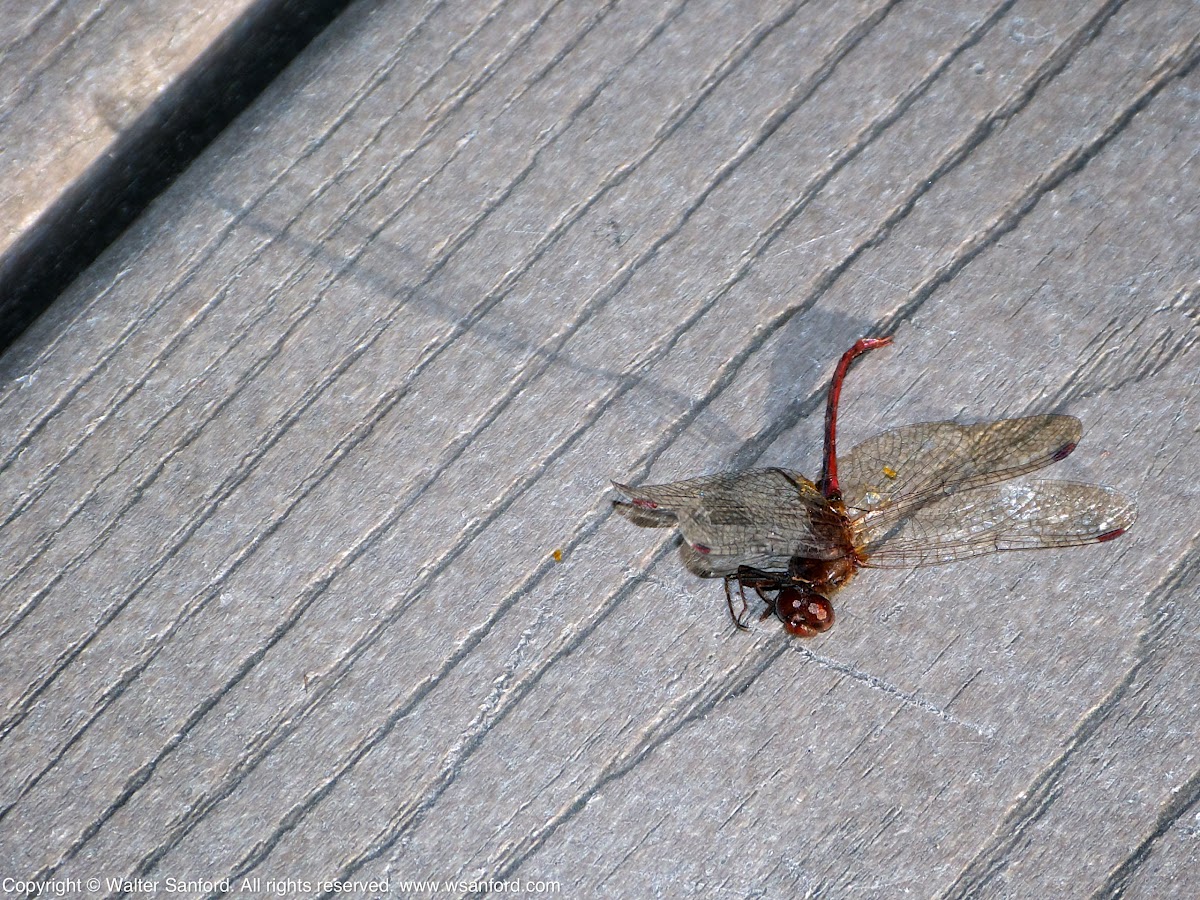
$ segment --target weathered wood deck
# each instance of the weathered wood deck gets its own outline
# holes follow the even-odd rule
[[[386,882],[391,895],[430,895],[407,881],[496,879],[573,896],[1190,897],[1200,873],[1200,489],[1200,70],[1200,9],[1194,1],[1053,3],[974,0],[943,7],[884,1],[507,2],[361,3],[342,16],[0,360],[0,768],[0,879],[65,879],[68,896],[119,895],[107,879],[143,879],[130,895],[165,895],[177,880],[230,880],[230,891],[292,878],[292,895],[330,895],[326,880]],[[837,626],[807,642],[764,622],[747,635],[731,629],[721,587],[684,571],[671,537],[613,516],[609,480],[665,480],[766,462],[816,473],[824,392],[836,356],[860,335],[891,333],[896,342],[856,366],[843,397],[844,446],[898,423],[1068,412],[1086,423],[1080,449],[1046,476],[1107,483],[1137,498],[1141,518],[1127,536],[1099,547],[983,558],[944,568],[866,572],[836,598]]]

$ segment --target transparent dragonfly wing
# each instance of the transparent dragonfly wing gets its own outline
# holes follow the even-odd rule
[[[868,514],[855,524],[855,542],[867,568],[905,568],[939,564],[1001,551],[1076,546],[1109,540],[1122,534],[1137,518],[1132,500],[1106,486],[1058,481],[1037,481],[1030,483],[988,485],[917,508],[901,520]]]
[[[876,526],[895,524],[923,506],[940,501],[945,496],[1013,478],[1062,460],[1073,450],[1083,431],[1080,421],[1072,416],[1041,415],[969,425],[950,422],[918,423],[890,430],[862,442],[838,462],[845,506],[852,521],[868,514],[876,520]]]
[[[742,565],[768,570],[785,570],[795,554],[823,560],[843,555],[819,536],[830,532],[820,524],[835,515],[814,484],[797,473],[777,468],[711,475],[667,484],[631,487],[614,482],[614,487],[628,498],[628,503],[618,503],[618,510],[637,523],[655,525],[677,524],[687,543],[683,553],[689,568],[701,574],[718,575],[734,573]]]

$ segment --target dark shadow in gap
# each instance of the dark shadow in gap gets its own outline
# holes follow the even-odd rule
[[[0,352],[10,346],[77,276],[91,264],[239,113],[248,107],[292,60],[349,4],[349,0],[267,0],[254,6],[198,59],[193,67],[155,101],[104,157],[96,162],[11,248],[0,261]]]

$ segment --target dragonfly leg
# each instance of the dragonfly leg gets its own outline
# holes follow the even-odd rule
[[[742,630],[749,630],[746,624],[749,608],[745,593],[747,587],[753,588],[768,608],[763,615],[765,619],[774,609],[775,601],[767,597],[764,591],[778,591],[789,583],[786,575],[765,571],[750,566],[740,565],[736,573],[724,576],[725,587],[730,615],[737,627]],[[741,602],[741,611],[735,613],[731,583],[736,583]]]
[[[775,600],[767,595],[762,587],[756,587],[755,591],[766,606],[760,615],[760,621],[766,620],[774,614]]]
[[[745,618],[748,612],[748,605],[744,591],[744,587],[735,574],[724,575],[724,582],[728,608],[732,621],[739,630],[750,630],[745,623]],[[742,605],[741,613],[735,613],[731,586],[731,582],[737,583]]]

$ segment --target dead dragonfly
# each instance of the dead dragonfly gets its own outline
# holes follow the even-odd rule
[[[905,568],[934,565],[1000,551],[1076,546],[1113,540],[1125,532],[1137,516],[1131,500],[1109,487],[1061,481],[1003,484],[1013,478],[1065,459],[1075,448],[1083,430],[1080,421],[1072,416],[1042,415],[969,425],[948,422],[918,423],[886,431],[858,445],[839,461],[836,454],[836,426],[841,385],[852,362],[864,352],[891,344],[891,337],[861,339],[841,357],[831,382],[826,409],[823,468],[818,485],[795,472],[776,467],[710,475],[666,484],[634,487],[612,482],[625,497],[614,505],[636,524],[659,527],[677,525],[682,533],[685,565],[700,576],[723,577],[730,616],[744,630],[749,610],[744,589],[751,587],[791,634],[809,637],[830,628],[835,617],[828,596],[846,584],[859,568]],[[741,612],[734,611],[734,586],[741,600]]]

